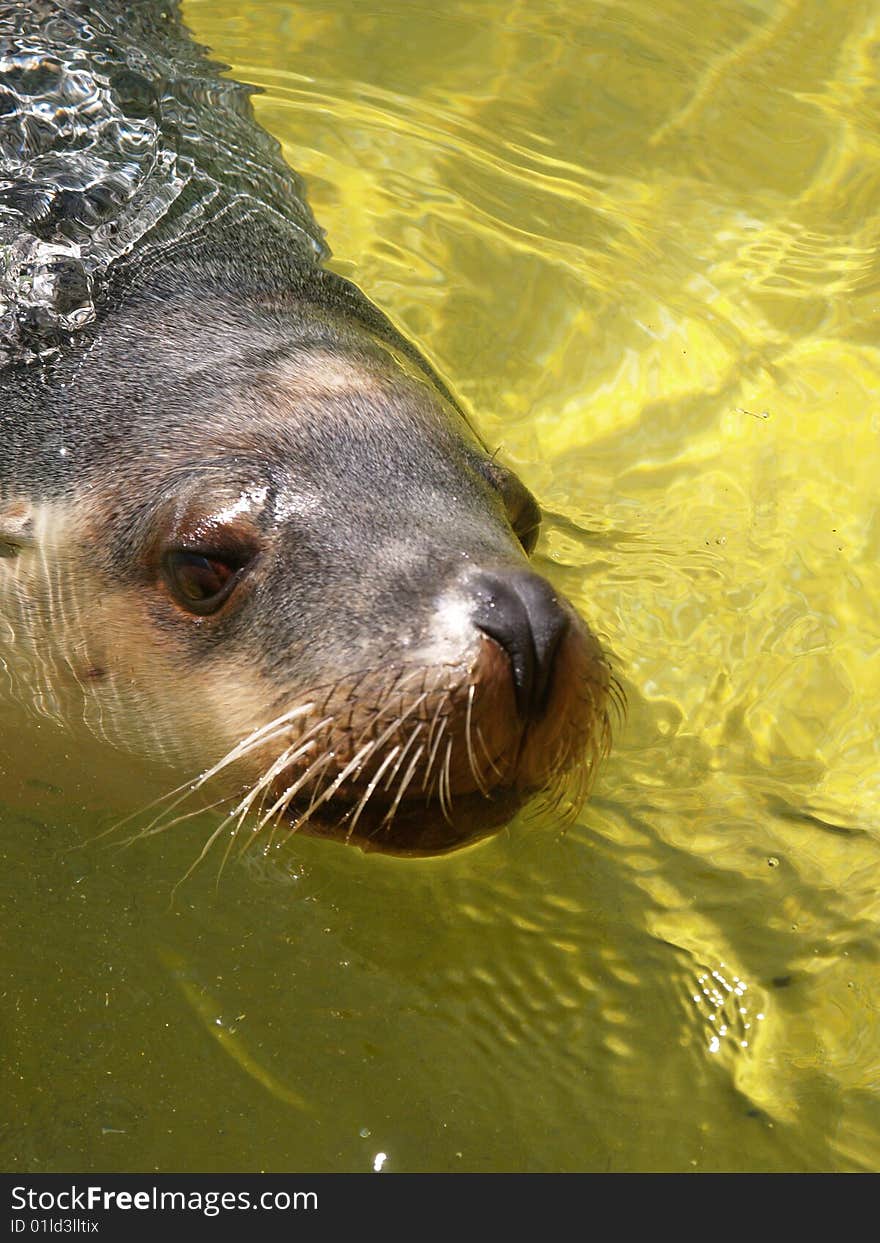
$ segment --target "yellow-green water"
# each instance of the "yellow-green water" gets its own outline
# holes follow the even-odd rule
[[[294,2],[190,0],[190,25],[242,77],[265,86],[256,111],[305,178],[339,266],[417,339],[471,407],[482,432],[536,491],[548,512],[541,563],[601,634],[628,694],[629,715],[580,821],[563,836],[553,823],[517,825],[480,848],[434,862],[391,861],[308,840],[225,870],[205,866],[171,899],[171,890],[197,853],[204,823],[112,852],[93,844],[71,851],[104,825],[87,771],[79,789],[34,789],[30,815],[8,814],[2,826],[6,980],[3,986],[4,1097],[12,1109],[0,1146],[5,1169],[370,1170],[379,1151],[387,1170],[859,1170],[880,1168],[880,726],[878,438],[880,427],[880,4],[875,0],[626,0]]]

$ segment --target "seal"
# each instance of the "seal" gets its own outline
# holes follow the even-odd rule
[[[115,749],[153,756],[197,774],[168,799],[168,809],[210,795],[227,801],[216,832],[268,837],[279,825],[387,853],[422,855],[446,852],[490,834],[532,799],[579,805],[596,762],[607,749],[615,684],[600,646],[572,606],[529,563],[541,520],[533,495],[482,444],[457,401],[423,356],[357,288],[322,265],[328,252],[298,180],[252,115],[248,88],[224,79],[185,33],[175,3],[0,2],[0,349],[0,667],[7,697],[68,731],[83,725]]]

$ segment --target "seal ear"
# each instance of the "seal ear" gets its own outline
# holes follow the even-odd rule
[[[33,507],[26,501],[0,501],[0,558],[15,558],[26,548],[32,544],[34,539]]]

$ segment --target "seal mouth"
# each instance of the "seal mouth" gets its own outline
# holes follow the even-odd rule
[[[610,746],[609,702],[615,699],[615,685],[596,641],[583,624],[576,624],[560,639],[558,664],[539,702],[525,713],[519,704],[507,657],[491,637],[482,638],[470,669],[419,670],[419,695],[412,691],[412,669],[399,671],[394,679],[385,670],[373,686],[360,674],[360,711],[353,710],[348,680],[317,705],[297,722],[297,736],[285,739],[296,762],[286,763],[265,755],[271,779],[259,778],[252,790],[263,790],[269,809],[260,824],[273,823],[294,832],[392,855],[415,857],[448,853],[489,837],[528,803],[542,797],[549,806],[580,808],[596,766]]]
[[[381,808],[361,816],[351,828],[357,805],[329,806],[327,811],[309,816],[307,801],[285,811],[284,819],[290,828],[305,835],[355,846],[366,852],[376,852],[401,857],[430,857],[450,853],[490,837],[520,809],[529,796],[513,788],[493,790],[488,796],[476,791],[456,797],[454,819],[447,819],[439,808],[423,799],[400,805],[391,820]]]

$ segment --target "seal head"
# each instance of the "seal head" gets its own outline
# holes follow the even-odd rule
[[[0,367],[0,682],[27,708],[71,731],[81,722],[98,737],[131,752],[153,754],[196,773],[181,790],[196,806],[202,793],[230,800],[217,833],[274,830],[280,824],[392,853],[439,853],[486,835],[536,794],[577,803],[596,758],[606,749],[612,680],[597,643],[570,605],[528,566],[540,519],[531,494],[482,445],[450,392],[423,357],[354,286],[320,266],[328,253],[299,181],[251,113],[249,88],[223,78],[186,34],[176,2],[0,0]]]
[[[541,518],[533,496],[481,444],[440,382],[366,302],[360,316],[322,285],[308,298],[271,295],[236,300],[192,271],[178,269],[127,298],[59,392],[67,409],[45,420],[56,478],[46,481],[47,500],[30,514],[10,503],[0,518],[20,603],[19,637],[29,627],[50,649],[59,716],[81,716],[109,741],[199,767],[198,789],[222,789],[232,800],[226,824],[266,829],[279,823],[384,852],[419,854],[447,851],[491,832],[536,794],[568,792],[577,801],[591,766],[607,746],[610,675],[599,646],[569,603],[528,566]],[[14,536],[26,520],[36,533],[31,546]]]

